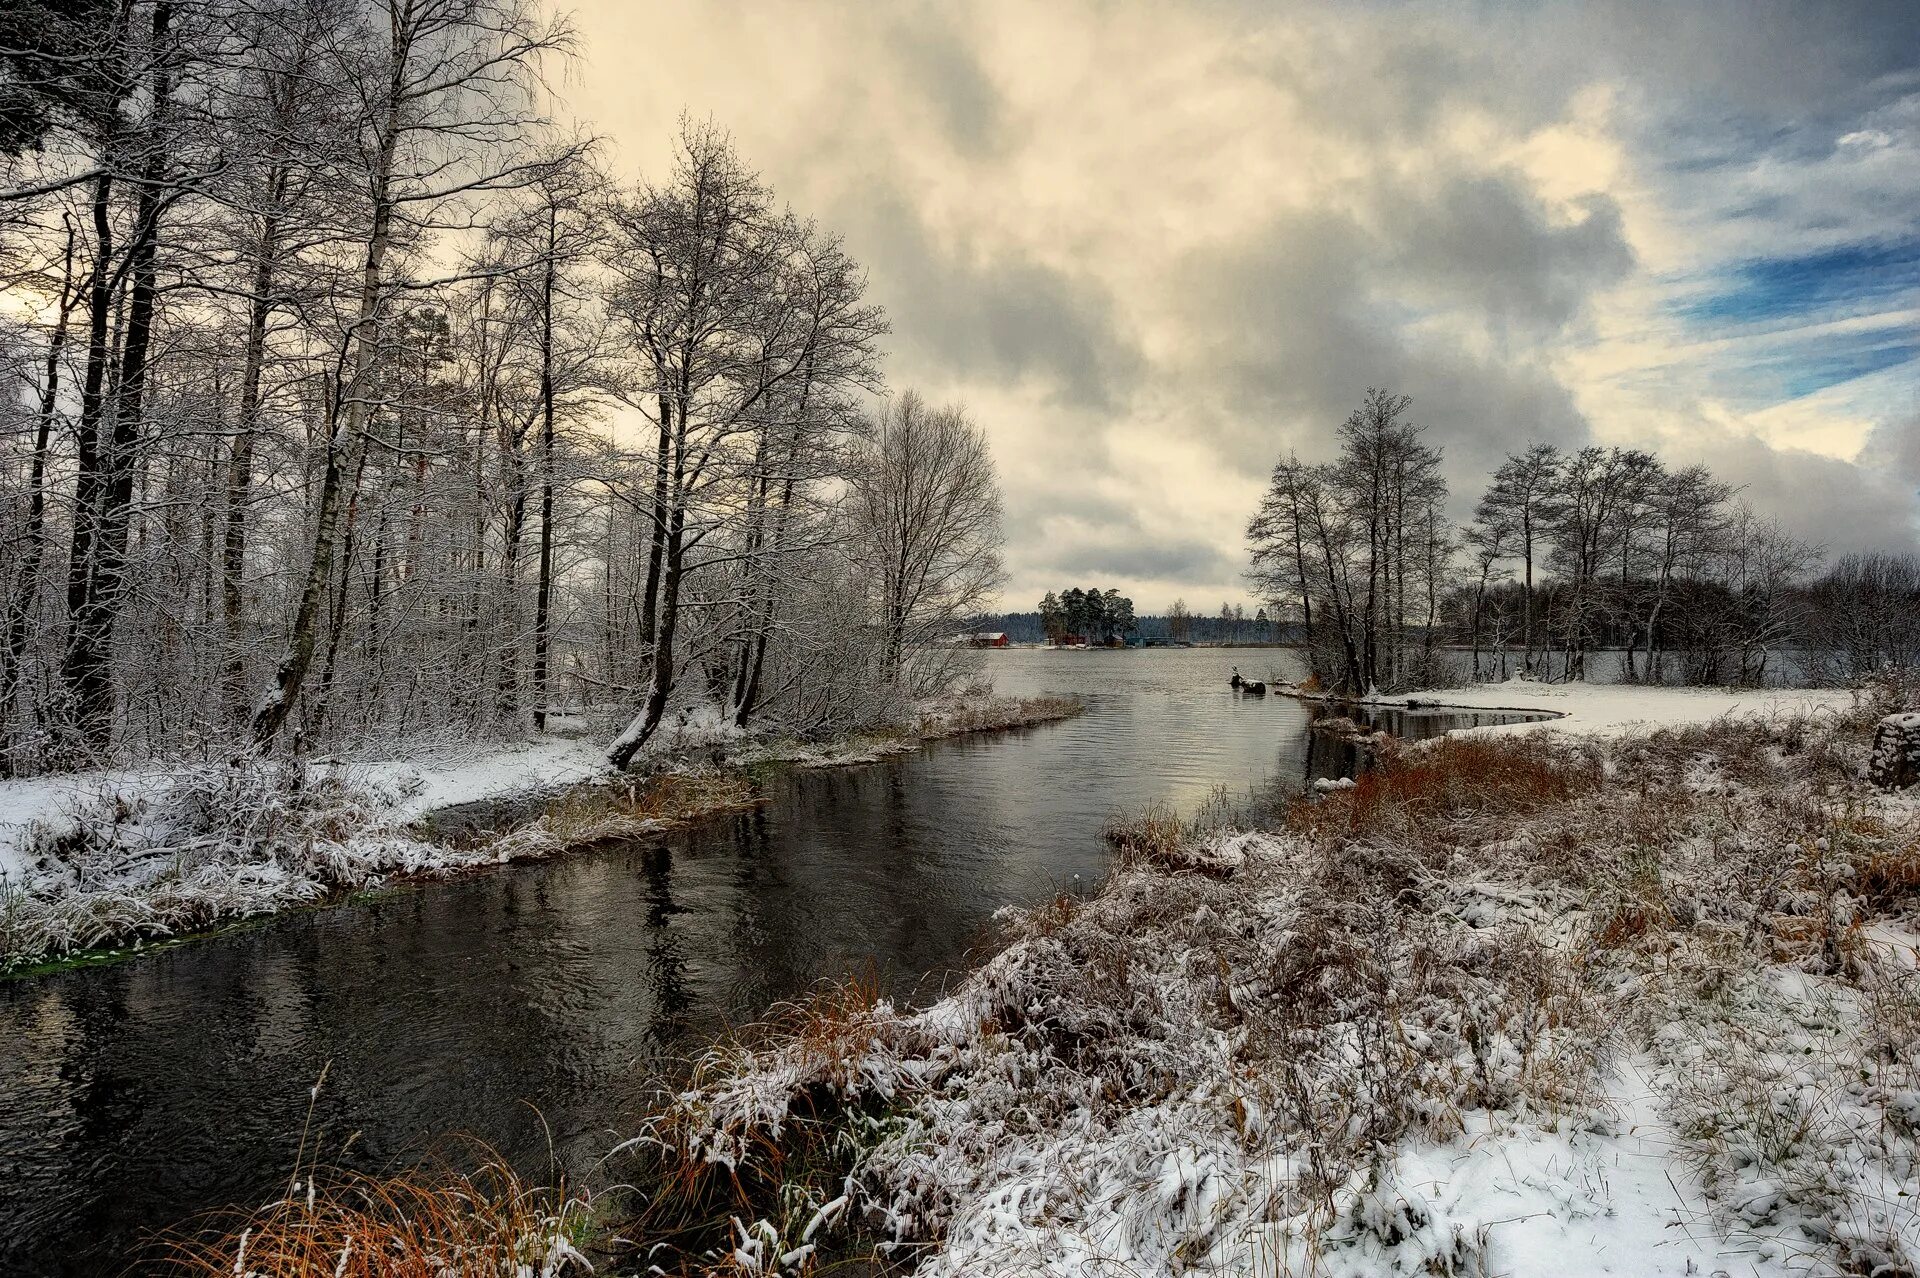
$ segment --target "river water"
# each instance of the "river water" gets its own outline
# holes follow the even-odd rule
[[[831,976],[872,972],[901,997],[929,997],[991,939],[996,909],[1095,886],[1106,871],[1105,821],[1159,800],[1190,814],[1221,786],[1236,805],[1258,808],[1353,767],[1351,751],[1307,731],[1309,708],[1285,698],[1236,696],[1227,685],[1232,666],[1254,679],[1297,676],[1297,658],[1281,649],[986,653],[988,673],[1001,692],[1078,694],[1088,712],[1063,723],[942,742],[879,764],[777,775],[764,806],[649,840],[402,890],[376,901],[308,912],[128,962],[0,984],[0,1274],[109,1273],[145,1235],[217,1206],[260,1201],[285,1183],[312,1105],[309,1155],[372,1170],[451,1150],[458,1134],[480,1138],[535,1176],[554,1162],[578,1177],[628,1132],[681,1061],[723,1031]],[[1500,716],[1399,716],[1381,726],[1413,736]]]

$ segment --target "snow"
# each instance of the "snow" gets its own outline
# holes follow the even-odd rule
[[[391,824],[404,825],[440,809],[469,802],[549,791],[610,774],[602,748],[585,738],[552,738],[450,748],[441,745],[413,757],[315,762],[309,772],[314,781],[334,778],[385,799],[382,816]],[[76,809],[111,793],[132,800],[157,798],[190,766],[157,764],[145,767],[71,773],[0,781],[0,873],[16,886],[26,882],[37,858],[33,847],[77,828]]]
[[[449,847],[423,837],[415,823],[435,812],[478,801],[547,797],[614,775],[603,747],[578,719],[556,719],[551,735],[485,744],[437,737],[384,755],[311,760],[295,786],[288,762],[251,756],[218,763],[188,761],[0,782],[0,969],[82,949],[160,938],[379,884],[396,875],[436,875],[551,853],[586,842],[651,833],[678,817],[738,804],[751,794],[740,768],[773,760],[810,768],[866,761],[913,748],[934,737],[1062,717],[1078,706],[1058,699],[1007,699],[982,688],[908,707],[909,721],[871,734],[826,743],[801,743],[744,730],[712,706],[689,707],[670,716],[645,751],[648,767],[694,781],[672,812],[592,804],[539,817],[473,846]]]
[[[850,1171],[788,1183],[728,1240],[761,1273],[788,1272],[798,1245],[822,1245],[823,1212],[915,1253],[924,1278],[1458,1274],[1520,1277],[1908,1273],[1920,1251],[1920,1003],[1914,896],[1852,895],[1869,873],[1891,882],[1912,855],[1913,807],[1860,786],[1861,720],[1841,694],[1688,694],[1575,686],[1556,699],[1600,739],[1565,740],[1567,719],[1524,754],[1568,779],[1570,790],[1489,791],[1484,802],[1391,811],[1327,787],[1300,814],[1336,805],[1326,824],[1199,836],[1156,859],[1125,862],[1098,896],[1005,913],[1008,946],[928,1010],[836,1007],[801,1017],[806,1032],[714,1054],[644,1139],[730,1170],[789,1140],[856,1148]],[[1816,720],[1671,738],[1633,737],[1629,729],[1798,712]],[[1478,708],[1532,708],[1498,688]]]
[[[613,775],[603,746],[596,740],[577,737],[502,743],[434,757],[356,760],[336,767],[356,783],[405,795],[390,808],[393,819],[405,823],[442,809],[473,802],[547,792]]]
[[[0,780],[0,874],[13,884],[23,883],[32,865],[31,847],[37,832],[54,833],[73,828],[72,808],[87,797],[112,789],[124,790],[161,785],[162,776],[123,770],[82,772],[21,779]]]
[[[1547,729],[1590,736],[1616,736],[1630,732],[1708,724],[1723,718],[1781,719],[1798,716],[1831,715],[1852,708],[1855,694],[1846,689],[1723,689],[1573,682],[1553,683],[1517,678],[1501,682],[1369,698],[1368,704],[1499,711],[1535,711],[1558,716],[1549,722],[1494,725],[1461,730],[1477,734],[1504,735]]]

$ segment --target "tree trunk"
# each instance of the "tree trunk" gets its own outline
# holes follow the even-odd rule
[[[553,376],[553,320],[554,260],[557,213],[550,205],[547,252],[542,293],[541,374],[542,438],[541,523],[535,614],[533,668],[534,724],[536,731],[545,731],[548,709],[549,619],[552,585],[553,551],[555,410]]]
[[[91,547],[92,564],[84,576],[78,606],[70,609],[70,636],[61,674],[74,703],[75,720],[88,746],[98,755],[111,745],[114,705],[112,646],[114,624],[124,586],[136,457],[143,421],[144,394],[156,299],[155,262],[162,206],[159,188],[166,162],[160,135],[171,96],[171,65],[164,52],[169,42],[173,4],[163,0],[155,6],[150,24],[156,60],[153,76],[153,122],[148,131],[140,185],[135,204],[135,239],[129,250],[130,293],[107,447],[102,450],[97,512]]]
[[[356,463],[362,451],[381,331],[381,291],[384,262],[390,245],[393,210],[386,187],[397,139],[397,108],[389,118],[377,173],[373,223],[369,237],[354,335],[354,358],[350,381],[330,414],[313,549],[291,633],[271,685],[255,712],[252,726],[256,747],[267,749],[291,713],[314,655],[317,623],[331,578],[343,496],[343,472],[358,466],[343,466],[343,461]]]
[[[68,220],[60,299],[54,330],[50,333],[28,480],[28,504],[21,569],[8,605],[4,644],[0,646],[0,736],[10,740],[10,726],[24,660],[28,631],[39,598],[40,574],[45,554],[45,481],[52,426],[57,413],[60,363],[66,343],[72,307],[77,298],[73,285],[75,234]],[[0,775],[11,775],[16,769],[12,748],[0,753]]]
[[[672,407],[668,396],[663,392],[659,397],[659,426],[656,453],[648,562],[643,594],[641,636],[643,646],[652,647],[658,620],[658,602],[663,557],[669,517],[666,512],[670,453],[674,437]]]
[[[657,629],[652,650],[652,665],[647,696],[642,709],[610,747],[608,757],[614,769],[626,769],[640,748],[652,735],[661,721],[673,685],[674,667],[674,648],[678,618],[678,599],[683,571],[684,512],[676,503],[663,552],[662,596]]]
[[[221,594],[224,651],[223,680],[228,719],[236,722],[245,716],[246,687],[244,665],[244,582],[254,442],[259,425],[266,333],[273,306],[269,294],[274,282],[279,233],[278,218],[270,214],[264,223],[252,284],[240,396],[239,415],[229,457],[221,561]],[[269,201],[278,200],[284,193],[284,169],[277,169],[269,180]]]

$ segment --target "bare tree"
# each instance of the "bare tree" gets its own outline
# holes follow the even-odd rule
[[[1475,512],[1481,543],[1511,544],[1512,552],[1521,564],[1523,671],[1536,674],[1535,568],[1550,529],[1558,516],[1559,481],[1564,461],[1558,449],[1548,444],[1534,444],[1522,453],[1509,456],[1495,472]]]
[[[348,43],[335,72],[353,86],[366,205],[358,297],[343,328],[337,387],[327,418],[311,555],[284,652],[253,718],[253,738],[265,748],[288,719],[311,665],[350,489],[357,479],[374,409],[383,331],[399,282],[388,259],[411,238],[446,216],[450,206],[477,194],[526,185],[552,164],[549,156],[524,157],[515,146],[537,124],[527,84],[542,54],[567,43],[566,28],[536,21],[521,0],[382,0],[373,6],[386,33],[367,32],[362,42]]]
[[[1650,598],[1640,630],[1643,637],[1643,668],[1647,678],[1657,681],[1662,675],[1655,655],[1661,617],[1673,594],[1676,576],[1689,566],[1704,568],[1703,557],[1720,542],[1726,523],[1724,508],[1733,495],[1732,487],[1714,480],[1704,465],[1656,475],[1647,496],[1654,539],[1648,553],[1646,571]],[[1631,658],[1633,640],[1629,635],[1627,672],[1630,678],[1635,668]]]
[[[884,407],[853,467],[851,506],[858,560],[867,570],[880,632],[886,674],[897,683],[905,677],[910,649],[950,633],[983,606],[1002,579],[999,488],[986,438],[956,404],[932,409],[914,392],[904,392]]]
[[[665,185],[647,187],[611,209],[617,279],[611,306],[636,348],[631,403],[654,420],[656,440],[642,627],[650,652],[647,690],[637,713],[608,749],[615,766],[624,767],[658,727],[679,680],[682,603],[691,578],[769,552],[772,485],[796,429],[809,438],[847,387],[868,377],[870,339],[878,330],[878,315],[858,303],[863,283],[838,250],[788,213],[777,212],[765,184],[742,164],[727,136],[712,127],[683,122],[674,175]],[[742,685],[736,666],[735,716],[754,699],[751,670]],[[708,663],[713,682],[725,683],[721,665]]]
[[[1312,590],[1308,560],[1309,521],[1306,512],[1310,486],[1316,481],[1312,470],[1292,452],[1275,466],[1261,504],[1246,530],[1253,561],[1248,575],[1257,590],[1279,610],[1282,599],[1296,599],[1304,630],[1313,630]]]

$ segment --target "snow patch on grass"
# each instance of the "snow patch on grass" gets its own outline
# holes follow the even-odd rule
[[[1561,716],[1545,722],[1492,725],[1460,730],[1483,735],[1510,735],[1545,730],[1591,736],[1614,736],[1657,729],[1707,725],[1722,719],[1782,719],[1837,715],[1854,709],[1858,696],[1846,689],[1726,689],[1585,683],[1548,683],[1521,677],[1501,682],[1369,698],[1366,704],[1544,712]]]

